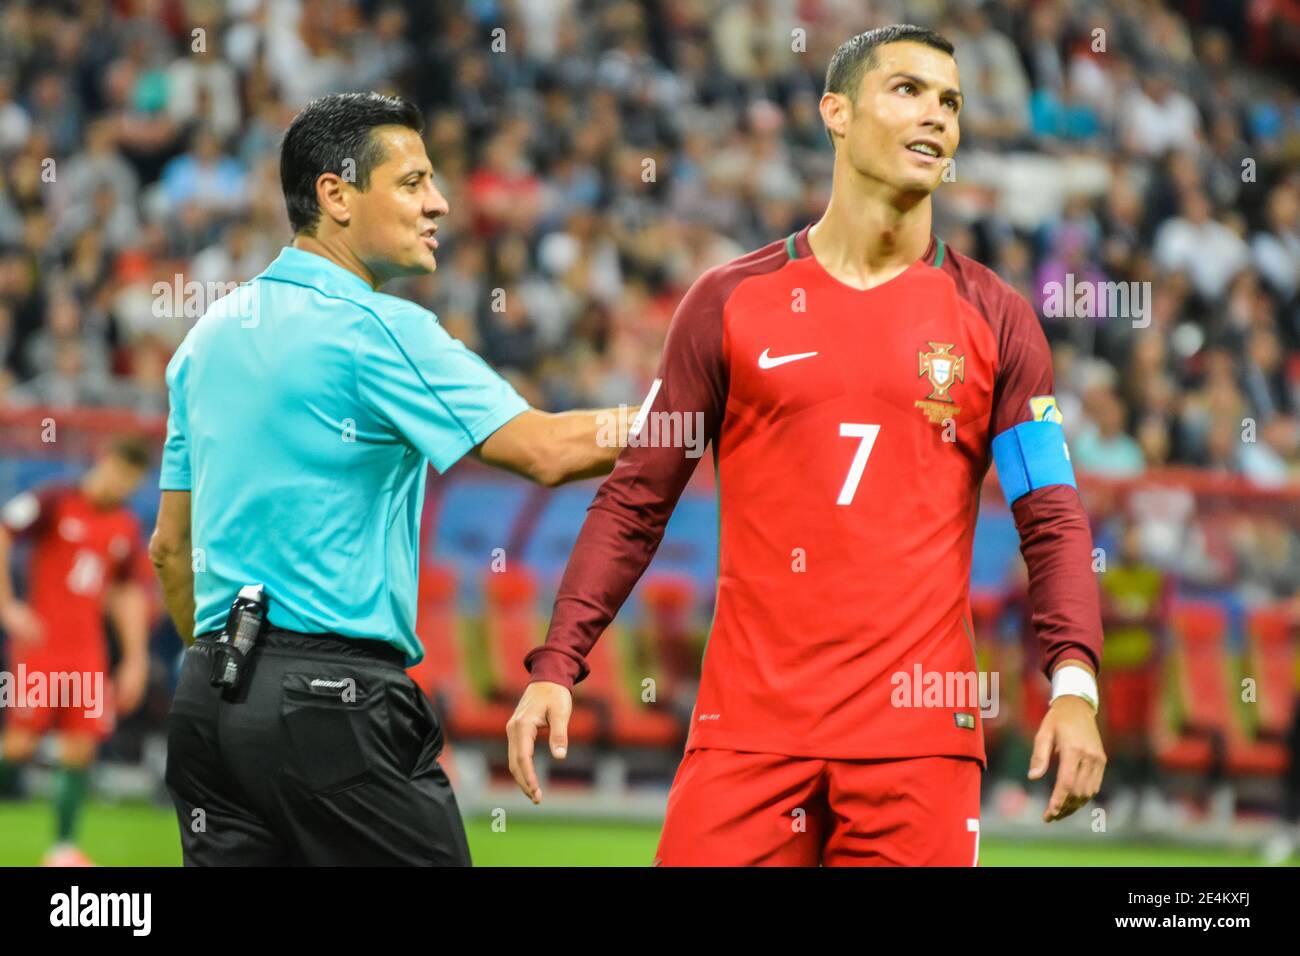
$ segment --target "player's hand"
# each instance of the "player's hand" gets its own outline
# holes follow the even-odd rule
[[[0,607],[0,625],[15,642],[22,644],[38,644],[44,639],[44,627],[39,617],[28,604],[19,601],[12,601]]]
[[[148,680],[148,658],[141,655],[122,660],[114,677],[114,686],[117,709],[120,714],[124,716],[133,712],[138,708],[143,699]]]
[[[1065,695],[1057,698],[1045,716],[1035,738],[1028,776],[1030,780],[1040,779],[1046,773],[1053,753],[1058,754],[1058,767],[1055,785],[1044,816],[1044,822],[1052,822],[1069,816],[1092,799],[1100,788],[1107,759],[1103,749],[1092,706],[1083,697]]]
[[[572,712],[572,693],[567,687],[553,682],[539,681],[528,685],[506,727],[508,742],[508,762],[511,773],[522,791],[536,804],[541,802],[542,794],[536,775],[533,758],[535,742],[539,728],[550,727],[549,745],[552,757],[563,760],[567,752],[567,732],[569,719]]]

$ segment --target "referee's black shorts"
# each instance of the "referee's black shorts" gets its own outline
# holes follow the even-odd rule
[[[236,700],[228,701],[209,682],[213,642],[202,638],[187,650],[169,720],[166,784],[177,810],[185,865],[470,865],[470,856],[462,822],[448,779],[436,760],[442,748],[441,728],[425,695],[403,670],[401,653],[385,643],[272,630],[249,656],[251,669]]]

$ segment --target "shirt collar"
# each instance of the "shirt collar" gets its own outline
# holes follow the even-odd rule
[[[287,281],[319,288],[327,288],[354,293],[359,291],[374,292],[370,284],[356,274],[320,255],[290,246],[284,246],[277,257],[262,273],[263,277]]]

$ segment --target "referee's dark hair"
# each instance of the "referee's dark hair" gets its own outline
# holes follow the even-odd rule
[[[403,126],[423,134],[423,119],[417,106],[400,97],[371,93],[333,94],[314,99],[294,118],[285,134],[281,147],[280,176],[290,223],[294,232],[312,234],[321,213],[316,196],[316,179],[327,171],[343,177],[363,191],[369,188],[371,171],[385,160],[382,147],[371,134],[374,127],[389,125]]]
[[[851,108],[856,98],[864,74],[874,68],[877,62],[877,48],[886,44],[898,42],[914,42],[924,44],[954,57],[954,46],[946,37],[932,30],[911,24],[897,24],[865,31],[843,42],[831,58],[825,78],[824,93],[839,93],[849,98]],[[833,144],[833,136],[828,129],[826,134]]]

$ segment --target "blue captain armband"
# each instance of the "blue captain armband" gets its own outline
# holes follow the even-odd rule
[[[992,453],[1005,498],[1009,507],[1022,496],[1034,490],[1052,485],[1067,485],[1077,488],[1062,426],[1056,421],[1037,420],[1020,423],[995,437],[992,443]]]

